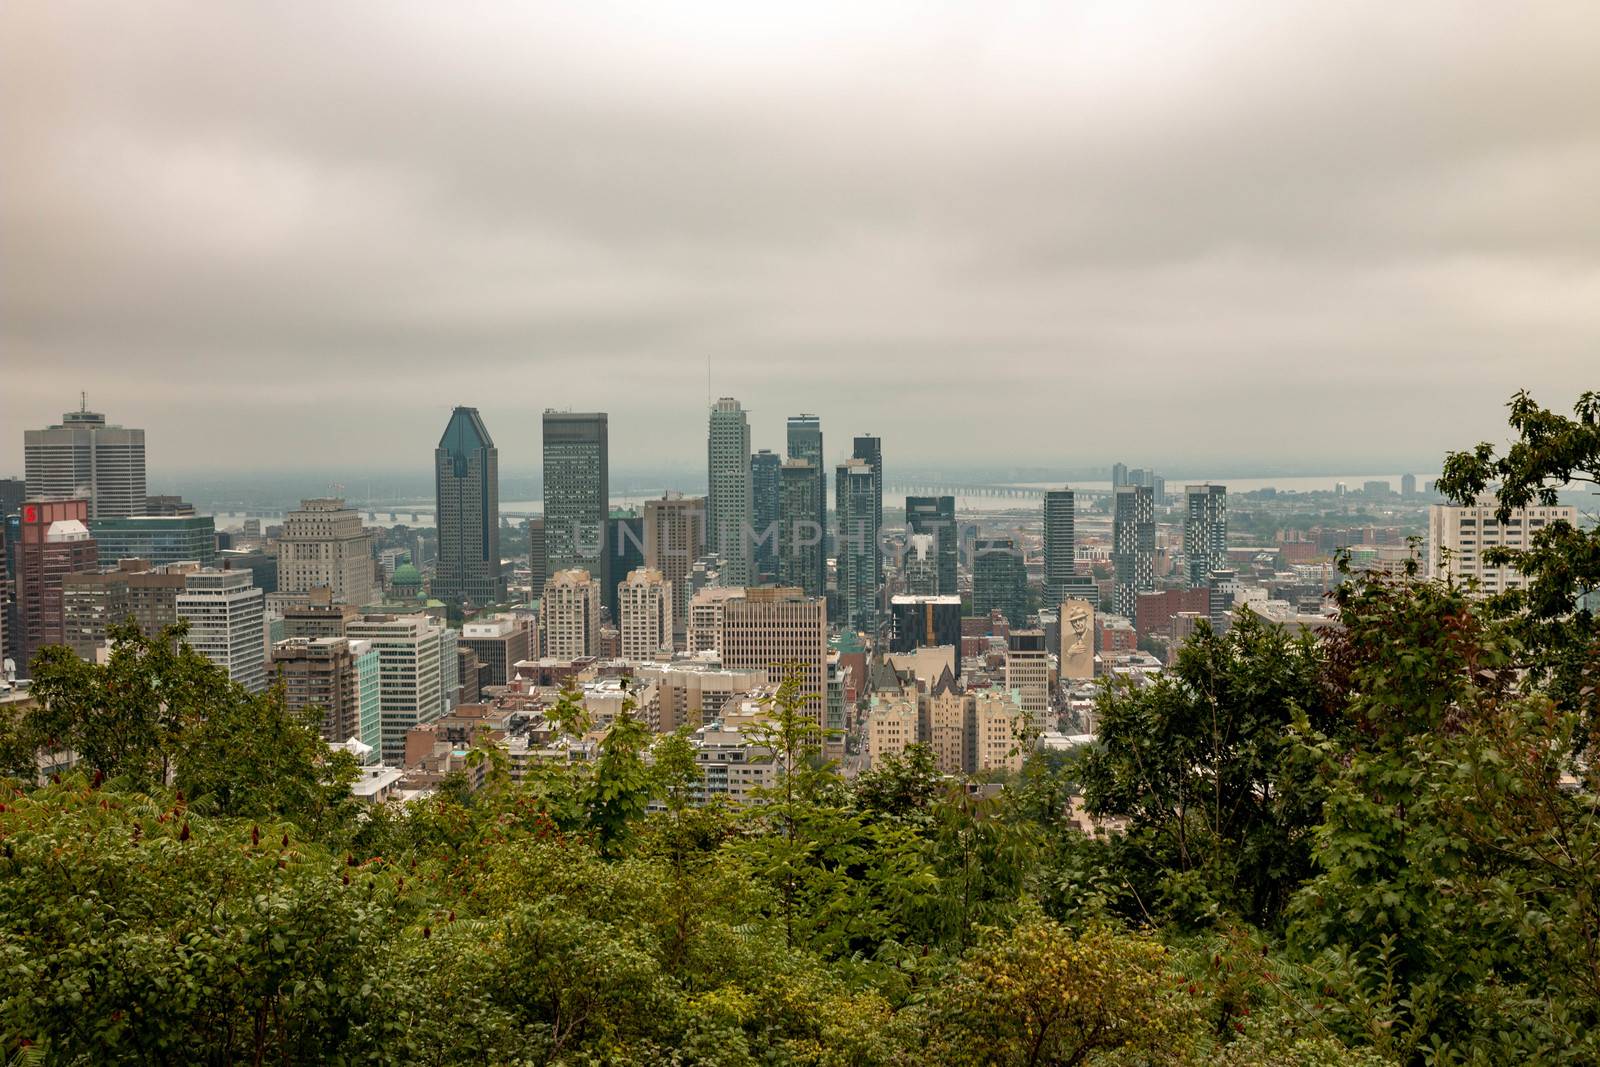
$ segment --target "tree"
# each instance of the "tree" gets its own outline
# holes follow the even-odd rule
[[[655,783],[642,757],[650,743],[649,727],[633,714],[636,704],[630,694],[625,694],[621,708],[599,744],[599,753],[584,798],[588,824],[603,855],[616,856],[633,825],[646,811]]]

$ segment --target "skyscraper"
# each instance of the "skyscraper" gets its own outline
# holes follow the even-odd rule
[[[936,592],[940,595],[954,595],[958,594],[957,579],[957,564],[959,537],[955,522],[954,496],[907,496],[906,501],[907,534],[925,534],[934,536],[937,578]]]
[[[545,520],[541,517],[527,520],[527,551],[532,595],[536,600],[548,575],[548,559],[545,540]]]
[[[792,584],[802,585],[812,595],[824,595],[827,578],[826,572],[827,500],[826,468],[823,456],[823,436],[818,415],[802,414],[788,417],[787,426],[787,454],[790,459],[804,460],[812,466],[816,483],[815,499],[816,505],[815,521],[821,538],[815,560],[816,574],[814,578],[803,583],[797,582]]]
[[[614,624],[620,620],[620,606],[619,595],[620,583],[635,570],[645,566],[644,549],[645,541],[643,517],[634,509],[613,509],[607,519],[606,550],[608,573],[618,581],[602,589],[602,603]]]
[[[589,571],[603,590],[610,585],[612,559],[606,545],[606,529],[609,513],[608,416],[604,413],[579,413],[545,410],[543,417],[543,505],[548,573],[577,568]],[[614,605],[614,596],[602,598]]]
[[[1113,489],[1123,485],[1129,484],[1129,471],[1127,465],[1119,462],[1113,465],[1111,480]]]
[[[1044,502],[1044,571],[1045,607],[1057,609],[1068,596],[1070,580],[1076,577],[1076,527],[1075,494],[1070,488],[1046,491]]]
[[[723,584],[743,586],[753,579],[752,543],[749,535],[752,524],[752,492],[750,470],[750,430],[745,412],[735,398],[718,399],[710,411],[708,442],[708,540],[721,559]]]
[[[490,602],[499,598],[501,590],[498,495],[498,453],[476,408],[456,407],[436,452],[436,486],[438,558],[432,594],[444,600]]]
[[[201,570],[186,574],[184,591],[175,597],[178,620],[188,623],[189,629],[185,641],[198,652],[226,671],[230,679],[252,692],[261,692],[267,687],[265,593],[253,584],[248,571]]]
[[[677,493],[669,493],[658,499],[645,501],[644,510],[644,565],[660,572],[672,588],[675,638],[681,638],[685,633],[690,598],[693,592],[689,579],[695,564],[706,552],[705,497],[685,497]]]
[[[370,534],[364,527],[359,514],[338,498],[303,499],[300,509],[288,512],[278,543],[277,590],[288,593],[305,593],[318,586],[329,588],[334,601],[360,606],[376,601]]]
[[[658,570],[643,567],[633,570],[619,587],[621,652],[624,659],[641,661],[653,659],[660,652],[671,652],[673,645],[673,614],[671,585]]]
[[[1010,538],[988,538],[975,541],[973,557],[973,615],[980,617],[989,616],[993,610],[999,609],[1012,626],[1024,626],[1027,616],[1026,564],[1023,550]]]
[[[40,430],[27,430],[24,434],[26,494],[31,499],[65,499],[83,496],[89,503],[87,520],[143,515],[147,504],[145,446],[145,430],[108,425],[104,415],[84,408],[64,414],[62,423]]]
[[[854,438],[852,457],[866,463],[872,471],[874,502],[873,527],[881,534],[883,523],[882,507],[883,497],[883,467],[881,439],[870,435],[862,435]],[[881,552],[875,554],[878,561],[876,575],[881,585]]]
[[[824,479],[810,461],[802,459],[788,459],[781,468],[781,495],[779,525],[779,580],[781,584],[802,588],[808,596],[823,596],[826,564],[823,554],[823,529],[816,519],[818,513],[817,496]]]
[[[444,657],[456,658],[452,639],[447,650],[444,634],[449,628],[426,615],[367,615],[351,621],[347,627],[348,637],[370,641],[378,653],[380,736],[384,762],[396,767],[403,763],[406,733],[414,726],[435,720],[447,710],[447,675],[453,679],[457,670],[452,664],[447,673]]]
[[[598,587],[588,572],[581,569],[569,569],[556,572],[547,580],[540,604],[540,627],[545,655],[563,660],[599,655],[599,619],[600,599]]]
[[[1185,492],[1186,511],[1184,531],[1184,547],[1188,573],[1188,583],[1191,588],[1207,587],[1212,572],[1224,568],[1227,563],[1227,503],[1225,486],[1213,484],[1187,485]]]
[[[876,492],[878,483],[870,464],[862,458],[852,458],[836,468],[836,517],[839,524],[836,543],[836,565],[842,621],[848,628],[875,635],[877,626],[881,563],[879,556],[877,517],[881,503]]]
[[[15,530],[16,542],[11,548],[14,558],[15,632],[9,635],[10,646],[20,676],[28,677],[30,659],[44,645],[69,643],[65,625],[63,583],[66,575],[95,569],[98,561],[97,545],[86,526],[89,502],[81,497],[59,500],[28,500],[21,505]]]
[[[764,581],[776,580],[778,565],[778,524],[781,506],[780,471],[783,460],[770,450],[764,449],[750,456],[753,528],[755,532],[754,561],[757,575]]]
[[[1135,618],[1138,594],[1154,589],[1154,566],[1155,532],[1153,488],[1141,485],[1124,485],[1115,488],[1113,520],[1113,563],[1115,575],[1114,610],[1129,619]]]
[[[726,598],[722,605],[720,656],[724,667],[732,669],[765,669],[776,682],[790,666],[798,667],[804,713],[826,726],[825,690],[828,652],[825,602],[820,598],[805,596],[798,588],[766,587],[745,590]]]

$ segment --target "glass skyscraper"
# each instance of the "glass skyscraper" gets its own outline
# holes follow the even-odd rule
[[[485,603],[497,600],[501,594],[498,494],[498,453],[476,408],[456,407],[436,452],[436,489],[438,557],[432,591],[439,599]]]

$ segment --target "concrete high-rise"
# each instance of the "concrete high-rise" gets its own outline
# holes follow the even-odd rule
[[[752,523],[755,536],[754,561],[757,576],[764,581],[776,581],[778,572],[778,525],[781,507],[780,471],[783,459],[769,450],[764,449],[751,455],[750,460],[752,495]]]
[[[1569,505],[1544,506],[1538,505],[1514,509],[1505,522],[1499,521],[1496,502],[1488,499],[1473,505],[1432,505],[1429,509],[1429,526],[1427,571],[1428,577],[1473,583],[1475,595],[1489,595],[1527,587],[1528,577],[1514,567],[1492,565],[1485,562],[1483,554],[1486,549],[1497,547],[1519,550],[1529,549],[1534,536],[1555,522],[1561,521],[1575,527],[1578,523],[1577,509]]]
[[[378,750],[382,744],[380,689],[381,667],[379,654],[371,641],[332,637],[286,639],[273,645],[272,672],[283,683],[286,707],[293,711],[315,706],[324,712],[320,731],[325,741],[338,744],[353,737]]]
[[[498,453],[476,408],[456,407],[436,452],[436,481],[438,560],[431,592],[442,600],[484,603],[498,600],[502,591],[499,544]]]
[[[1046,491],[1044,502],[1044,606],[1054,609],[1071,596],[1076,583],[1076,523],[1075,494],[1070,488]]]
[[[669,493],[658,499],[646,501],[644,507],[644,565],[660,572],[672,588],[673,598],[675,639],[681,639],[685,631],[692,592],[690,577],[696,563],[706,552],[706,500],[702,497],[686,497],[676,493]]]
[[[1131,620],[1135,618],[1138,593],[1154,590],[1155,522],[1153,488],[1140,485],[1123,485],[1114,489],[1112,558],[1115,582],[1113,599],[1115,612]]]
[[[605,413],[579,413],[545,410],[543,417],[543,512],[548,572],[582,568],[590,573],[603,590],[610,582],[612,559],[606,544],[606,530],[610,513],[609,486],[608,417]]]
[[[1023,626],[1027,618],[1027,577],[1024,553],[1012,538],[989,538],[976,540],[973,551],[973,615],[984,618],[998,608],[1012,626]]]
[[[1191,588],[1207,587],[1212,573],[1227,566],[1227,507],[1226,486],[1213,484],[1186,485],[1185,494],[1186,512],[1184,530],[1184,550],[1187,563],[1188,583]]]
[[[837,466],[835,511],[838,524],[836,543],[836,567],[842,623],[847,628],[875,635],[877,629],[881,566],[878,519],[881,513],[877,476],[867,459],[853,458]]]
[[[557,571],[547,580],[540,603],[540,629],[545,655],[559,660],[570,660],[598,655],[600,632],[600,599],[598,586],[587,571],[580,569]]]
[[[143,515],[147,505],[145,443],[145,430],[108,425],[104,415],[81,407],[79,411],[64,413],[62,422],[41,430],[26,430],[24,436],[26,492],[30,499],[64,499],[80,496],[88,501],[88,520]]]
[[[708,441],[708,541],[721,560],[723,584],[743,586],[753,581],[753,558],[751,534],[753,507],[750,467],[750,431],[746,413],[735,398],[719,398],[710,411]]]
[[[815,520],[820,539],[815,561],[816,573],[814,579],[787,583],[802,586],[812,595],[824,595],[827,580],[826,545],[828,495],[823,446],[823,436],[818,415],[802,414],[788,417],[786,433],[787,455],[789,459],[803,460],[812,466],[816,483],[815,497],[816,505]]]
[[[252,692],[261,692],[267,687],[265,593],[253,584],[248,571],[222,571],[209,569],[186,573],[184,591],[176,596],[177,618],[189,626],[185,641],[199,653],[226,671],[230,679]]]
[[[461,630],[458,646],[473,653],[480,664],[480,685],[505,686],[513,675],[516,662],[537,657],[537,632],[532,620],[526,616],[503,614],[465,623]]]
[[[454,639],[447,642],[444,634],[455,632],[427,615],[378,615],[367,615],[351,621],[347,627],[348,637],[370,641],[378,654],[381,751],[385,763],[395,767],[403,763],[406,733],[413,727],[437,719],[454,705],[446,689],[454,688],[457,671]]]
[[[959,671],[961,640],[961,600],[959,596],[907,596],[893,596],[890,605],[891,624],[890,651],[904,653],[922,647],[952,646],[956,651],[956,670]]]
[[[1015,695],[1019,704],[1028,715],[1031,729],[1036,733],[1042,733],[1051,727],[1049,683],[1049,662],[1044,633],[1040,630],[1014,630],[1009,634],[1005,665],[1005,687]]]
[[[81,572],[65,575],[62,588],[65,641],[80,657],[92,662],[108,640],[109,628],[132,618],[145,636],[154,636],[177,621],[176,598],[185,588],[184,571],[176,569],[149,568],[144,560],[122,558],[115,570]]]
[[[544,518],[532,518],[527,521],[527,553],[530,576],[530,585],[534,598],[538,596],[549,573]]]
[[[332,601],[363,607],[377,600],[370,533],[364,527],[359,513],[339,498],[303,499],[300,508],[289,512],[278,540],[277,591],[288,593],[305,593],[318,586],[330,589]]]
[[[19,509],[12,554],[15,604],[15,632],[7,635],[20,677],[27,677],[32,656],[43,646],[68,643],[63,596],[63,581],[68,574],[95,570],[98,562],[97,545],[87,527],[89,501],[82,497],[59,500],[26,500]]]
[[[619,623],[622,659],[638,661],[651,660],[661,653],[672,652],[674,633],[672,587],[660,571],[644,567],[633,570],[619,587],[620,614]]]
[[[826,727],[837,728],[826,721],[827,635],[826,606],[821,598],[806,596],[801,589],[790,587],[763,587],[743,590],[742,594],[728,598],[722,606],[722,643],[720,651],[723,666],[732,669],[765,669],[774,682],[781,680],[787,668],[797,669],[804,712]]]
[[[907,531],[910,535],[930,535],[934,538],[937,578],[936,593],[940,595],[957,595],[959,591],[957,583],[957,566],[959,539],[955,521],[954,496],[908,496],[905,503]]]
[[[819,509],[817,496],[824,479],[807,459],[789,459],[782,465],[778,552],[779,556],[778,578],[781,584],[800,587],[809,595],[823,596],[826,565],[824,554],[824,529],[817,519]]]

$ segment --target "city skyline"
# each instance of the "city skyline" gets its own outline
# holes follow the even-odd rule
[[[1261,454],[1305,468],[1416,466],[1470,440],[1503,438],[1501,403],[1518,386],[1557,406],[1594,353],[1597,236],[1588,117],[1572,101],[1600,96],[1591,50],[1600,11],[1496,9],[1462,21],[1446,5],[1415,5],[1405,21],[1292,7],[1265,19],[1233,5],[937,12],[891,5],[807,5],[771,12],[679,4],[634,24],[604,9],[489,8],[474,21],[422,9],[352,9],[313,36],[290,11],[250,4],[132,11],[120,5],[8,5],[0,14],[0,118],[14,134],[0,194],[0,241],[21,264],[0,288],[0,349],[7,353],[0,426],[44,426],[88,389],[92,406],[126,425],[172,428],[149,446],[152,471],[316,468],[331,455],[369,469],[415,451],[415,428],[441,424],[451,403],[480,408],[512,470],[537,463],[541,408],[608,409],[619,472],[636,456],[694,457],[708,399],[738,395],[751,415],[754,447],[783,453],[782,418],[798,409],[824,413],[833,442],[869,428],[922,462],[1080,464],[1106,455],[1185,456],[1221,467]],[[1164,418],[1136,428],[1119,410],[1127,389]],[[0,434],[0,470],[21,471],[20,441]],[[976,433],[981,415],[1000,413],[1007,433]],[[471,388],[463,371],[509,386]],[[602,397],[600,380],[632,387]]]

